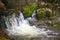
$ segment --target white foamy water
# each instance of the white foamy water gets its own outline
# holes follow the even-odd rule
[[[44,36],[48,36],[48,33],[53,31],[51,31],[46,30],[45,32],[45,28],[40,29],[42,28],[38,28],[34,25],[32,26],[30,25],[28,20],[26,19],[24,19],[23,13],[19,11],[19,15],[17,17],[15,13],[12,14],[12,16],[4,17],[5,23],[7,27],[7,29],[6,29],[8,33],[9,36],[21,36],[19,37],[23,36],[28,37],[33,37]]]

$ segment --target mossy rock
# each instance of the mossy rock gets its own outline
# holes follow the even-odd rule
[[[46,9],[45,8],[41,8],[37,13],[36,17],[37,15],[37,19],[43,19],[45,16],[45,11]]]
[[[46,12],[46,16],[49,17],[53,16],[52,13],[53,12],[47,11]]]
[[[55,17],[56,19],[56,17],[50,8],[46,8],[45,17],[46,17],[51,20],[53,20]]]
[[[22,8],[23,14],[25,18],[30,17],[35,9],[37,8],[37,5],[35,4],[31,4]]]
[[[47,10],[45,15],[47,16],[45,17],[49,17],[47,18],[51,20],[56,19],[56,14],[55,16],[54,11],[53,13],[51,9],[49,10]]]

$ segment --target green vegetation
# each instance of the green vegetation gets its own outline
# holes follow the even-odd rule
[[[29,6],[30,10],[34,11],[37,7],[37,4],[34,3],[29,5],[30,7]]]
[[[26,18],[31,16],[33,12],[37,7],[37,5],[35,4],[31,4],[22,8],[24,17]]]
[[[50,11],[46,11],[46,17],[48,17],[48,19],[53,19],[53,13]]]
[[[3,37],[1,38],[0,39],[1,40],[11,40],[9,39],[5,39],[7,38]]]
[[[21,10],[22,9],[24,17],[27,18],[31,16],[34,10],[38,8],[39,9],[40,8],[40,10],[37,11],[36,16],[38,20],[38,22],[35,22],[35,21],[29,22],[34,25],[36,24],[36,25],[40,23],[39,21],[46,21],[46,23],[49,28],[49,29],[53,29],[55,31],[56,30],[60,31],[60,22],[59,23],[57,19],[58,18],[57,15],[60,15],[60,14],[58,14],[58,7],[59,7],[59,11],[60,11],[60,5],[59,5],[60,4],[60,0],[0,0],[1,1],[4,3],[5,6],[4,7],[3,10],[5,10],[5,8],[10,10],[10,9],[13,9],[13,10],[9,11],[9,13],[6,16],[11,16],[14,13],[18,14],[19,13],[18,10]],[[5,37],[6,35],[5,36],[1,29],[0,29],[0,40],[11,40],[9,38],[8,39]],[[49,8],[51,11],[49,11],[48,10],[46,11],[46,8]],[[33,3],[33,1],[37,1]],[[2,9],[0,8],[0,9]],[[42,20],[42,19],[44,19]],[[55,12],[55,13],[54,12]],[[60,13],[60,12],[59,12]],[[39,23],[38,23],[39,22]],[[8,36],[7,37],[8,37]]]
[[[46,10],[48,9],[44,8],[40,8],[40,9],[37,13],[37,19],[42,19],[44,18],[53,19],[57,17],[55,16],[54,13],[53,14],[51,9]],[[50,11],[49,12],[49,10],[50,10]]]
[[[53,12],[47,11],[46,12],[46,16],[49,17],[53,16],[52,13]]]
[[[45,16],[45,11],[46,9],[45,8],[41,8],[37,13],[37,18],[39,19],[43,19]]]

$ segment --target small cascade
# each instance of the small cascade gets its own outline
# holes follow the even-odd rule
[[[12,37],[16,40],[18,37],[18,40],[19,40],[22,38],[19,39],[19,37],[21,37],[25,39],[22,40],[27,40],[27,39],[24,38],[27,38],[40,37],[42,37],[42,39],[40,40],[44,40],[45,39],[44,37],[48,37],[48,33],[51,33],[52,31],[45,30],[45,28],[40,29],[42,28],[38,28],[34,25],[32,26],[30,25],[28,20],[29,19],[29,20],[37,20],[35,18],[35,10],[34,13],[32,15],[31,19],[28,18],[28,19],[25,19],[24,18],[23,13],[19,11],[19,13],[18,18],[14,12],[11,16],[4,17],[6,16],[3,17],[5,21],[5,23],[7,27],[6,31],[9,32],[7,34]],[[28,40],[29,40],[31,39],[28,39]],[[43,39],[43,38],[44,38],[44,39]]]
[[[37,21],[36,16],[36,10],[33,11],[35,12],[33,12],[31,17],[27,18],[27,20],[32,21]]]

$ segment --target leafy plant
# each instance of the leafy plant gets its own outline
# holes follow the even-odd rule
[[[33,11],[37,8],[37,4],[34,3],[29,5],[30,9],[31,10]]]
[[[23,9],[24,14],[23,12],[24,17],[28,17],[31,16],[32,12],[30,9],[31,8],[25,7]]]

